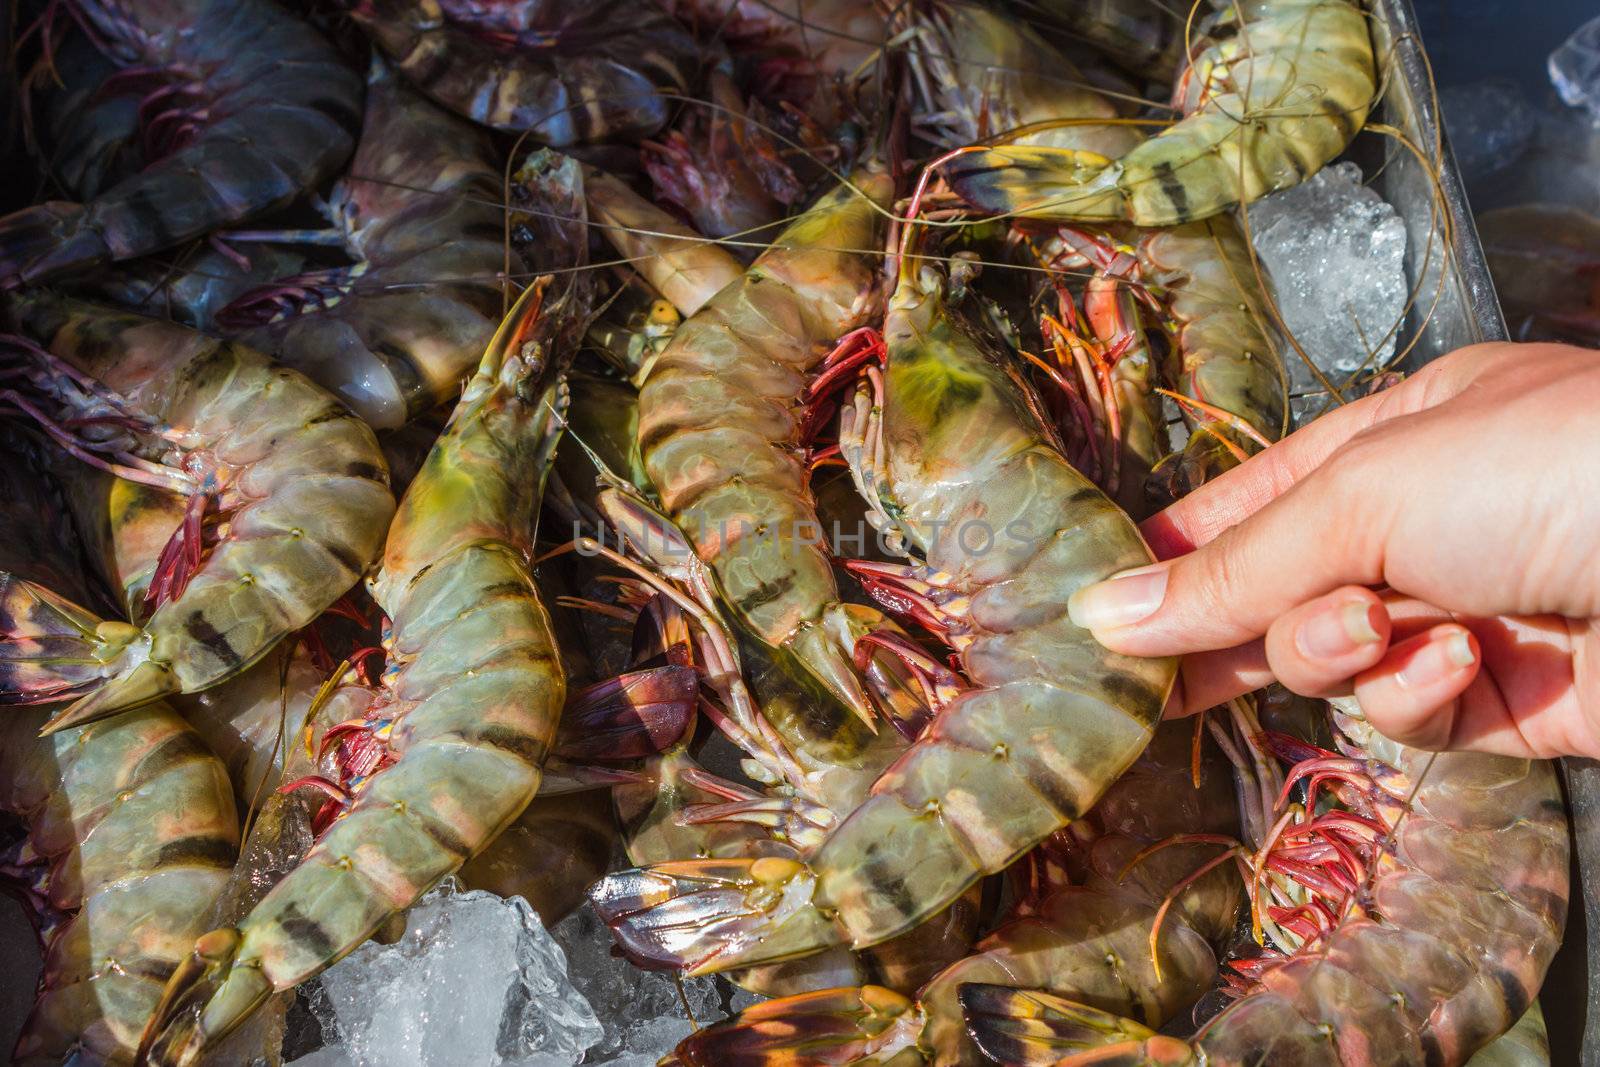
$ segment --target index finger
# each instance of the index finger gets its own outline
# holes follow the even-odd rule
[[[1379,423],[1431,407],[1459,391],[1460,384],[1449,359],[1435,362],[1396,387],[1352,401],[1320,417],[1231,470],[1205,484],[1142,523],[1141,532],[1158,559],[1168,559],[1194,550],[1248,517],[1293,487],[1350,439]]]

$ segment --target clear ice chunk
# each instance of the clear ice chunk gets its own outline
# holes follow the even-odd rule
[[[1550,80],[1563,101],[1570,106],[1585,109],[1593,122],[1600,125],[1600,17],[1596,17],[1580,27],[1561,45],[1551,53],[1547,63]]]
[[[467,1063],[489,1067],[572,1067],[604,1034],[587,999],[568,981],[566,956],[525,900],[480,891],[461,892],[449,881],[410,910],[404,935],[391,946],[368,942],[320,977],[326,1000],[313,1008],[338,1041],[296,1063],[324,1067],[440,1067]]]
[[[570,977],[604,1023],[605,1037],[591,1049],[583,1067],[650,1067],[696,1028],[684,1010],[686,1006],[701,1027],[726,1017],[724,991],[729,987],[709,977],[674,979],[671,974],[640,970],[610,952],[614,940],[589,908],[580,908],[554,927],[552,933],[568,954]],[[760,998],[736,992],[731,998],[735,1011]]]
[[[1440,103],[1456,160],[1463,177],[1470,182],[1495,174],[1519,161],[1531,144],[1538,130],[1538,115],[1522,89],[1512,82],[1495,80],[1448,87],[1440,91]]]
[[[1329,400],[1325,386],[1307,363],[1307,357],[1347,400],[1394,353],[1408,294],[1405,261],[1407,236],[1403,219],[1378,193],[1364,185],[1359,167],[1347,162],[1329,166],[1299,185],[1264,198],[1248,210],[1254,246],[1272,277],[1282,317],[1306,356],[1286,346],[1292,409],[1298,424],[1323,409]]]

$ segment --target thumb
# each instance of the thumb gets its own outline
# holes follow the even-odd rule
[[[1383,581],[1385,535],[1389,527],[1387,505],[1372,492],[1372,486],[1383,485],[1372,458],[1381,448],[1344,449],[1278,497],[1185,556],[1124,572],[1079,590],[1068,600],[1069,617],[1113,651],[1140,656],[1176,655],[1234,647],[1264,635],[1272,622],[1294,607],[1345,585],[1376,585]],[[1403,488],[1390,482],[1384,494],[1389,499],[1405,496]]]

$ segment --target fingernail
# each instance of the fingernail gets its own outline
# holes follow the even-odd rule
[[[1296,644],[1303,655],[1312,660],[1333,660],[1342,659],[1362,647],[1376,643],[1381,638],[1372,615],[1380,608],[1364,601],[1356,600],[1319,611],[1300,625],[1296,632]]]
[[[1404,689],[1419,689],[1437,684],[1475,664],[1477,657],[1468,634],[1463,629],[1452,627],[1445,633],[1432,636],[1422,648],[1412,656],[1395,675],[1396,682]]]
[[[1161,606],[1168,582],[1168,567],[1162,563],[1123,572],[1105,580],[1085,587],[1072,594],[1067,605],[1069,618],[1075,625],[1088,629],[1111,629],[1137,623],[1149,617]]]

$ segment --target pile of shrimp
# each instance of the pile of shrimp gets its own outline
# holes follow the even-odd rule
[[[281,1020],[298,993],[446,880],[531,903],[547,925],[589,907],[618,954],[642,968],[723,977],[764,999],[671,1049],[667,1065],[1548,1063],[1536,996],[1562,933],[1568,894],[1566,809],[1547,763],[1411,751],[1371,731],[1359,711],[1263,691],[1189,721],[1161,723],[1178,663],[1112,654],[1066,616],[1074,590],[1153,559],[1135,523],[1290,431],[1287,362],[1302,357],[1249,240],[1250,205],[1311,176],[1361,135],[1426,163],[1439,153],[1368,121],[1384,83],[1367,0],[1239,0],[1178,10],[1154,0],[351,0],[23,1],[8,41],[11,123],[26,144],[0,215],[0,868],[34,920],[44,965],[12,1056],[20,1064],[280,1063]],[[1369,366],[1329,399],[1392,382],[1391,366]]]

